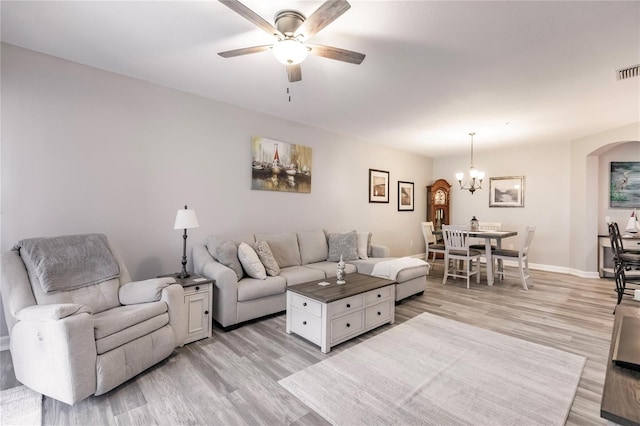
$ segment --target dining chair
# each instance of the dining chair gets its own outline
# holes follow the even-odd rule
[[[425,254],[425,261],[429,261],[429,254],[433,252],[433,258],[432,262],[436,262],[436,256],[439,252],[444,255],[445,251],[445,245],[437,242],[437,237],[433,234],[434,230],[433,222],[429,221],[427,222],[421,222],[421,226],[423,235],[425,242],[426,253]]]
[[[444,262],[445,268],[443,280],[443,284],[446,284],[448,276],[466,278],[468,289],[470,285],[470,277],[475,274],[478,283],[480,283],[480,261],[481,251],[469,248],[469,232],[467,226],[451,225],[443,225],[443,235],[445,243],[445,257]],[[461,272],[457,267],[450,273],[450,262],[453,261],[464,261],[465,270]],[[473,265],[474,261],[476,266],[474,271]]]
[[[525,237],[522,242],[521,246],[519,250],[501,249],[492,250],[492,259],[500,261],[517,261],[518,265],[518,272],[516,273],[507,272],[504,267],[499,267],[496,272],[496,275],[502,280],[506,274],[507,275],[521,277],[523,289],[528,291],[527,279],[530,279],[528,259],[528,253],[537,226],[527,226],[525,233]],[[532,282],[530,285],[533,286]]]
[[[617,304],[620,304],[624,294],[629,294],[633,295],[634,291],[627,292],[627,285],[636,285],[640,286],[640,280],[627,280],[626,271],[635,268],[640,268],[640,250],[625,249],[618,225],[615,221],[609,224],[609,235],[613,254],[615,283],[616,281]]]
[[[500,231],[502,228],[502,222],[479,222],[478,229],[482,231]],[[473,238],[470,243],[471,248],[484,251],[486,247],[484,239],[477,238]],[[496,249],[496,245],[492,245],[492,250]]]

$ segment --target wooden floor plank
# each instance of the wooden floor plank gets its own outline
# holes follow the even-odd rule
[[[609,280],[587,279],[556,273],[532,271],[534,286],[525,292],[517,279],[508,278],[488,287],[484,281],[467,289],[465,280],[449,279],[446,285],[442,285],[442,265],[437,264],[432,268],[424,295],[406,299],[396,306],[396,321],[394,325],[386,325],[335,347],[329,354],[322,354],[319,348],[296,336],[285,334],[285,315],[280,315],[249,323],[227,333],[215,328],[212,337],[178,348],[171,357],[103,396],[87,398],[72,407],[46,397],[43,401],[44,424],[58,425],[85,424],[100,425],[199,424],[252,425],[277,424],[306,425],[327,425],[326,421],[278,385],[278,380],[336,354],[422,313],[427,312],[587,357],[586,363],[573,406],[567,421],[567,425],[605,425],[605,421],[598,416],[616,299],[613,282]],[[0,353],[1,368],[0,387],[6,389],[19,385],[14,376],[9,351]],[[626,297],[624,304],[638,303]]]

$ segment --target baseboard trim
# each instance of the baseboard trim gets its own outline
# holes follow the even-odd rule
[[[576,276],[583,278],[590,279],[598,279],[601,277],[597,271],[583,271],[567,267],[552,265],[532,263],[529,263],[529,268],[532,270],[539,270],[541,271],[558,273]],[[504,265],[512,267],[517,267],[519,263],[512,261],[504,261]],[[412,257],[424,259],[425,253],[414,255]],[[484,257],[482,261],[484,264]]]

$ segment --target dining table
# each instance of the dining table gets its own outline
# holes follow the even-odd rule
[[[488,286],[492,286],[494,282],[494,273],[493,269],[494,265],[492,258],[492,240],[496,240],[496,249],[502,249],[502,239],[517,236],[517,231],[511,231],[483,230],[471,231],[471,230],[467,232],[469,237],[484,239],[485,241],[485,252],[487,275],[487,280]],[[442,235],[442,230],[434,230],[433,235],[441,237]]]

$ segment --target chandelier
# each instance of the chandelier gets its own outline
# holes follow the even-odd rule
[[[460,185],[460,190],[468,190],[472,194],[478,189],[482,189],[482,182],[484,178],[485,173],[477,170],[474,166],[473,155],[473,137],[476,133],[472,132],[468,134],[471,136],[471,159],[469,171],[469,177],[463,185],[464,173],[460,172],[456,173],[456,178]]]

